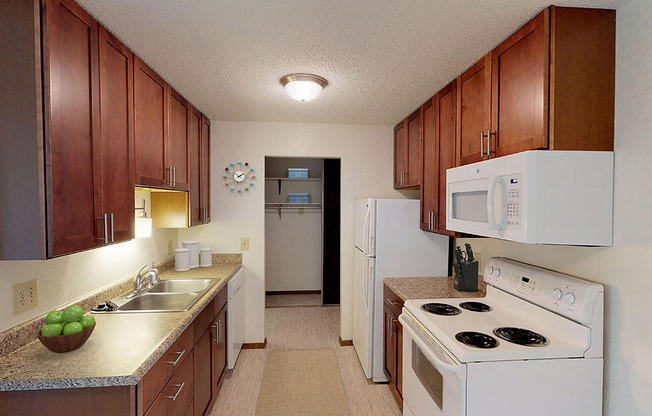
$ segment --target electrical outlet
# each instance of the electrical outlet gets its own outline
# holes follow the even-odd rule
[[[168,255],[173,253],[173,240],[168,240],[167,243],[167,253]]]
[[[38,306],[38,279],[33,279],[28,281],[14,285],[13,287],[14,315],[16,315]]]
[[[249,238],[243,237],[244,238],[240,238],[240,250],[243,251],[249,250]]]

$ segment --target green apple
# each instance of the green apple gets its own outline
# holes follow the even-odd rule
[[[66,335],[82,331],[83,327],[81,323],[77,322],[69,322],[63,329],[63,334]]]
[[[45,319],[46,324],[53,324],[57,323],[60,324],[64,321],[63,320],[62,316],[63,312],[58,310],[54,310],[49,313],[48,314]]]
[[[84,313],[83,309],[77,305],[71,305],[64,310],[62,314],[62,319],[65,321],[70,323],[79,321]]]
[[[79,323],[81,323],[83,327],[83,329],[86,329],[90,327],[95,324],[95,320],[93,316],[87,315],[88,316],[84,316],[80,319]]]
[[[41,331],[41,335],[44,337],[48,337],[57,336],[61,334],[63,329],[63,326],[59,323],[52,323],[54,324],[49,324],[42,327]]]

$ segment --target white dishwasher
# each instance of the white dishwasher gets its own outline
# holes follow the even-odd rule
[[[241,349],[244,341],[245,321],[245,287],[244,289],[245,276],[244,269],[241,267],[227,284],[227,297],[228,301],[227,324],[227,369],[233,369]]]

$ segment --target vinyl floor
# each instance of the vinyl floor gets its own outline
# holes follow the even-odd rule
[[[321,294],[273,294],[271,295],[266,295],[266,307],[276,307],[299,306],[321,306],[322,303],[321,298]]]
[[[339,346],[339,307],[284,307],[284,308],[265,308],[265,332],[268,344],[266,349],[242,350],[234,370],[228,372],[212,412],[210,416],[254,416],[266,361],[267,352],[272,351],[316,349],[333,349],[336,355],[349,410],[350,416],[401,416],[401,411],[388,385],[372,383],[366,379],[353,346]]]

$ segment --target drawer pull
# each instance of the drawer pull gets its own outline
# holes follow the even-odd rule
[[[165,398],[170,399],[173,401],[175,401],[178,396],[183,388],[185,384],[185,382],[181,383],[183,384],[176,384],[172,386],[177,387],[178,387],[178,389],[176,393],[172,396],[165,396]]]
[[[390,305],[394,306],[399,304],[400,303],[392,299],[387,299],[387,301]]]
[[[173,366],[177,366],[175,365],[180,361],[181,357],[185,354],[186,350],[184,348],[184,350],[180,352],[176,352],[174,353],[179,355],[178,356],[175,361],[168,361],[165,363],[170,364]]]

